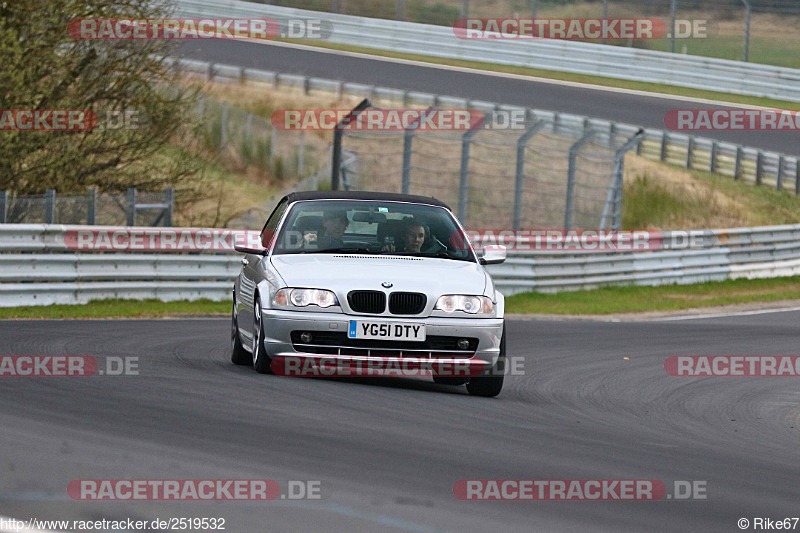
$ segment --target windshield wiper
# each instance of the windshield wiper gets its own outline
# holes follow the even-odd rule
[[[408,253],[403,255],[410,255],[415,257],[432,258],[440,258],[472,262],[468,257],[460,257],[451,255],[446,252],[420,252],[416,253]]]
[[[338,248],[330,248],[315,250],[310,250],[309,253],[373,253],[369,248],[365,248],[361,247],[357,248],[345,247],[340,247]]]

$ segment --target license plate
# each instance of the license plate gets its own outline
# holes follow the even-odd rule
[[[426,337],[425,324],[394,323],[382,322],[359,321],[351,320],[349,324],[348,337],[354,339],[372,339],[414,341],[425,341]]]

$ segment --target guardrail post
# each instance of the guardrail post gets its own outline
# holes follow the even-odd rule
[[[734,173],[734,180],[738,180],[740,178],[744,153],[742,147],[737,147],[736,151],[736,155]]]
[[[778,161],[778,165],[776,181],[776,190],[782,190],[783,186],[783,170],[785,159],[784,161],[784,156],[780,155]]]
[[[758,150],[756,160],[756,185],[761,185],[763,177],[763,153]]]
[[[56,193],[54,189],[47,189],[45,195],[45,224],[54,224],[55,219],[55,215]]]
[[[174,188],[167,188],[165,191],[165,203],[166,205],[164,221],[164,226],[169,227],[173,226],[174,200]]]
[[[96,216],[97,194],[97,189],[93,188],[88,188],[87,209],[87,225],[96,225]]]
[[[513,229],[517,230],[521,229],[524,168],[525,150],[528,140],[541,130],[547,124],[543,121],[538,121],[519,138],[517,144],[514,205],[513,218]]]
[[[413,137],[416,130],[413,128],[409,128],[404,131],[403,152],[401,185],[403,194],[409,194],[410,186],[410,173]]]
[[[137,193],[135,188],[129,188],[127,191],[126,200],[126,204],[127,226],[135,226],[136,203],[136,199]]]
[[[205,116],[204,115],[205,103],[205,99],[203,94],[201,92],[198,96],[197,105],[197,114],[201,117]]]
[[[246,118],[245,129],[245,145],[247,146],[250,157],[252,157],[253,153],[252,125],[253,121],[253,113],[248,113]],[[250,161],[247,162],[249,165]]]
[[[9,195],[8,191],[0,191],[0,223],[7,223],[7,218],[9,199]]]
[[[712,143],[710,156],[709,171],[713,173],[716,172],[717,166],[718,143],[714,140]]]
[[[692,159],[695,141],[694,137],[689,137],[688,141],[687,150],[686,164],[686,168],[690,170],[692,169]]]
[[[462,146],[460,172],[458,210],[458,216],[461,222],[466,225],[467,210],[468,202],[468,194],[469,182],[468,175],[470,143],[475,134],[481,131],[487,119],[485,114],[480,127],[469,130],[462,137]]]
[[[333,136],[332,158],[331,181],[331,189],[335,191],[339,190],[340,182],[340,174],[342,143],[342,136],[344,132],[344,128],[362,111],[371,105],[369,99],[364,99],[343,118],[337,124]]]
[[[635,145],[640,145],[644,137],[644,129],[639,129],[636,134],[632,137],[619,149],[615,153],[615,158],[614,169],[612,175],[612,180],[604,207],[600,222],[599,229],[605,229],[610,211],[611,214],[611,229],[618,230],[621,224],[621,206],[624,171],[624,159],[626,154]]]
[[[660,155],[660,160],[664,162],[667,158],[667,148],[669,140],[669,136],[667,132],[663,132],[661,144]]]
[[[558,112],[554,112],[556,113],[553,113],[553,123],[552,130],[555,135],[558,131],[560,123],[560,115]]]
[[[577,153],[583,145],[587,143],[596,133],[593,129],[583,135],[577,142],[572,145],[569,151],[569,161],[567,183],[566,201],[565,208],[565,221],[564,230],[570,229],[572,225],[573,207],[574,182],[576,167],[576,161]]]
[[[612,148],[615,146],[615,142],[614,144],[616,133],[617,128],[616,123],[611,122],[609,129],[609,147]]]
[[[303,79],[303,90],[305,95],[309,95],[310,91],[310,77],[308,76],[304,76]]]
[[[213,63],[209,63],[207,70],[207,81],[212,81],[215,75],[215,70],[214,65]]]

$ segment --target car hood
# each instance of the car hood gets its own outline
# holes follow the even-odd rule
[[[385,290],[381,284],[387,282],[392,284],[391,291],[425,292],[430,298],[445,294],[484,294],[487,281],[483,268],[476,263],[438,258],[415,258],[399,256],[374,255],[298,254],[272,255],[272,264],[288,286],[329,289],[344,297],[350,290]]]

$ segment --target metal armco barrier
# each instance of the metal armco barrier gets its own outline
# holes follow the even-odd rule
[[[488,113],[499,111],[517,112],[523,110],[538,120],[551,125],[551,129],[595,130],[601,139],[608,140],[611,145],[615,139],[634,137],[640,130],[638,126],[570,114],[441,95],[296,75],[183,59],[175,63],[185,74],[235,81],[247,80],[270,83],[276,86],[301,88],[305,91],[326,91],[368,98],[374,102],[383,101],[397,102],[404,106],[413,105],[476,109]],[[776,153],[716,140],[657,129],[645,129],[636,148],[637,154],[648,159],[662,161],[698,170],[708,170],[748,182],[792,191],[800,195],[800,157]]]
[[[235,0],[175,0],[178,15],[185,17],[248,17],[271,18],[283,23],[289,19],[326,20],[331,22],[333,30],[328,42],[406,53],[493,63],[687,87],[794,101],[800,101],[800,70],[728,60],[655,51],[561,40],[544,39],[520,41],[510,40],[468,40],[456,38],[452,28],[448,27],[310,11]]]
[[[0,225],[0,307],[85,303],[91,300],[115,298],[128,299],[193,300],[203,298],[219,301],[227,300],[240,267],[240,255],[230,252],[209,253],[160,251],[152,253],[73,252],[66,246],[64,238],[68,231],[97,228],[84,226],[34,225]],[[644,285],[681,284],[730,279],[780,277],[800,274],[800,227],[795,225],[686,232],[662,232],[660,249],[640,252],[575,250],[511,250],[505,263],[488,267],[499,289],[507,295],[533,290],[545,292],[586,289],[610,285]],[[136,228],[154,232],[169,232],[163,228]]]

